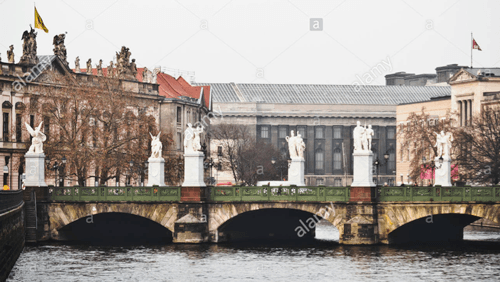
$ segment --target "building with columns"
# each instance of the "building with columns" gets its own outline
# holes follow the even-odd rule
[[[2,105],[2,114],[0,118],[2,125],[2,130],[0,134],[0,166],[3,171],[3,176],[0,180],[0,187],[7,185],[13,190],[21,189],[22,175],[25,171],[24,156],[30,146],[30,137],[24,125],[25,121],[33,127],[41,121],[42,117],[31,115],[26,116],[25,110],[29,102],[29,96],[37,92],[40,87],[51,87],[55,85],[43,80],[43,72],[54,71],[59,75],[69,76],[73,79],[96,82],[99,78],[95,68],[92,74],[72,70],[55,55],[38,56],[39,61],[45,64],[43,69],[40,64],[36,65],[0,62],[0,97]],[[183,155],[183,133],[188,123],[196,123],[209,113],[211,109],[210,86],[192,86],[181,77],[175,78],[167,74],[159,72],[157,78],[157,83],[142,82],[142,76],[137,75],[137,80],[120,80],[121,91],[130,92],[146,108],[148,113],[154,117],[159,128],[162,132],[171,134],[173,141],[163,147],[164,154],[176,158]],[[71,186],[77,184],[76,180],[69,177],[60,177],[56,179],[56,175],[67,175],[60,166],[57,172],[46,167],[46,181],[47,185],[64,186]],[[118,179],[109,181],[108,186],[124,185],[127,180],[123,177]],[[132,179],[131,184],[139,186],[144,183],[145,174],[139,179]],[[85,185],[93,187],[96,179],[89,175]],[[46,134],[50,128],[50,123],[44,122],[43,130]],[[103,69],[103,76],[106,76],[106,69]],[[33,78],[27,79],[33,74]],[[46,155],[46,159],[52,157]]]
[[[396,105],[406,103],[427,100],[433,97],[442,97],[451,95],[449,87],[402,86],[375,86],[333,85],[279,84],[229,83],[202,83],[211,86],[214,110],[222,112],[223,118],[215,122],[225,122],[247,125],[256,138],[262,139],[274,145],[284,153],[289,153],[285,137],[290,135],[291,129],[301,133],[306,144],[305,168],[306,185],[346,186],[352,184],[353,162],[352,155],[353,149],[352,132],[358,120],[364,125],[372,125],[375,132],[372,143],[374,159],[378,157],[383,165],[378,168],[378,183],[396,184]],[[228,173],[220,173],[219,182],[234,181]],[[386,153],[390,155],[389,160],[385,163],[382,156]],[[212,146],[216,146],[216,140],[211,140]],[[221,175],[229,177],[221,180]],[[377,179],[377,170],[373,174]]]
[[[471,68],[466,69],[462,69],[450,78],[449,82],[452,87],[451,104],[451,110],[457,114],[459,118],[459,125],[462,126],[468,125],[474,115],[478,114],[486,106],[498,105],[500,102],[500,68]]]
[[[500,68],[462,68],[457,70],[458,65],[447,65],[449,66],[437,68],[438,72],[438,77],[449,78],[444,82],[449,85],[450,95],[442,97],[432,97],[429,99],[411,103],[401,104],[397,106],[396,122],[398,126],[400,125],[404,126],[410,113],[415,112],[420,113],[424,107],[426,113],[430,115],[430,119],[434,120],[444,118],[449,112],[457,121],[456,126],[465,126],[469,124],[473,117],[480,113],[483,108],[489,106],[500,106]],[[404,140],[400,137],[397,141],[397,167],[396,172],[397,180],[397,184],[407,184],[416,181],[425,185],[432,180],[428,179],[409,179],[410,152],[412,140]]]

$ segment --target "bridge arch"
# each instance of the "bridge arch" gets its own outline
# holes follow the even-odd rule
[[[463,227],[481,218],[485,218],[496,223],[500,223],[500,204],[494,203],[486,203],[482,204],[474,203],[425,203],[408,205],[403,203],[399,204],[387,203],[389,204],[383,204],[383,208],[379,210],[380,241],[384,243],[392,243],[399,240],[395,237],[428,235],[437,237],[439,233],[445,232],[449,232],[449,239],[459,239],[463,234]],[[408,226],[413,225],[414,232],[410,232]],[[449,231],[445,231],[445,226],[448,226]]]
[[[63,239],[59,233],[61,229],[70,224],[79,220],[85,219],[92,220],[93,216],[114,213],[130,214],[150,220],[159,224],[167,229],[174,234],[174,223],[177,218],[177,208],[175,204],[171,204],[131,203],[80,203],[74,202],[70,203],[66,202],[64,203],[51,203],[48,207],[48,213],[50,221],[50,237],[55,240],[59,240]]]
[[[308,232],[308,225],[323,219],[325,219],[342,232],[343,228],[343,221],[345,217],[345,206],[337,205],[333,203],[304,203],[275,202],[273,203],[222,203],[213,205],[210,212],[209,225],[209,231],[215,242],[219,242],[225,240],[220,236],[224,236],[222,229],[238,219],[238,217],[247,217],[253,212],[260,212],[261,216],[263,211],[275,212],[275,216],[279,216],[280,211],[290,210],[292,216],[295,220],[293,223],[295,227],[299,227]],[[303,220],[301,224],[299,220]],[[302,225],[303,222],[306,226]],[[285,217],[280,217],[284,219]]]

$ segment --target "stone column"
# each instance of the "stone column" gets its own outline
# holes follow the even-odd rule
[[[155,185],[162,186],[166,186],[164,180],[164,168],[165,160],[162,158],[151,158],[151,156],[148,160],[148,179],[147,186],[151,186]]]
[[[201,152],[194,152],[190,153],[184,153],[184,183],[182,184],[181,195],[181,201],[202,201],[206,199],[205,190],[206,185],[204,182],[204,165],[203,167],[204,154]]]
[[[464,113],[463,117],[464,119],[464,123],[463,121],[464,126],[468,125],[468,107],[467,100],[463,100]]]
[[[293,157],[290,166],[288,170],[288,181],[290,185],[303,186],[305,186],[304,176],[305,172],[305,162],[304,158],[298,157]]]
[[[443,163],[441,164],[439,163],[439,159],[437,156],[435,159],[435,168],[436,166],[435,175],[435,185],[439,185],[445,187],[452,186],[451,179],[451,160],[449,156],[443,156]]]
[[[473,111],[472,100],[471,98],[469,101],[469,124],[471,123],[473,115]]]
[[[459,121],[459,125],[461,126],[463,125],[462,120],[463,112],[462,103],[461,101],[457,101],[458,105],[459,117],[460,117],[458,123]]]

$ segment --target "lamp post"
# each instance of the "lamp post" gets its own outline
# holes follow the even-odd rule
[[[47,157],[45,160],[47,168],[50,170],[55,171],[55,177],[54,186],[56,187],[60,187],[60,184],[58,180],[59,173],[59,169],[65,167],[66,161],[67,161],[65,157],[64,156],[61,160],[61,164],[59,164],[56,160],[55,162],[51,167],[50,165],[50,161],[51,163],[50,157]]]
[[[283,181],[283,168],[285,168],[285,166],[281,160],[277,166],[276,165],[276,161],[277,161],[275,157],[272,157],[271,160],[272,165],[276,167],[280,170],[280,181]],[[289,160],[286,161],[288,161],[288,165],[290,164],[291,160],[290,158]]]
[[[127,182],[129,182],[125,185],[127,186],[131,186],[132,169],[133,165],[134,167],[134,162],[131,160],[129,163],[129,175],[127,179]]]
[[[210,158],[206,160],[204,164],[205,169],[211,168],[210,169],[210,180],[209,182],[211,186],[213,184],[212,173],[212,169],[215,163],[214,164],[213,158]]]
[[[382,164],[381,165],[380,160],[379,161],[378,156],[374,163],[377,169],[377,177],[376,186],[378,186],[379,178],[379,167],[387,164],[388,161],[390,156],[388,152],[387,152],[383,155],[384,159],[384,163]]]

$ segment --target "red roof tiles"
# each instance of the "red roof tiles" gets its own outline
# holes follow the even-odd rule
[[[181,96],[185,96],[193,98],[198,99],[200,98],[201,88],[203,87],[204,91],[204,99],[205,105],[208,109],[210,105],[210,86],[194,86],[190,85],[182,76],[177,79],[167,74],[159,72],[157,76],[157,82],[159,85],[159,95],[169,98],[178,98]],[[144,68],[137,68],[137,76],[138,81],[142,82],[142,73]],[[107,68],[103,67],[102,71],[104,76],[107,76]],[[93,67],[92,71],[93,75],[97,75],[97,69]],[[83,68],[80,72],[85,73],[87,69]]]

